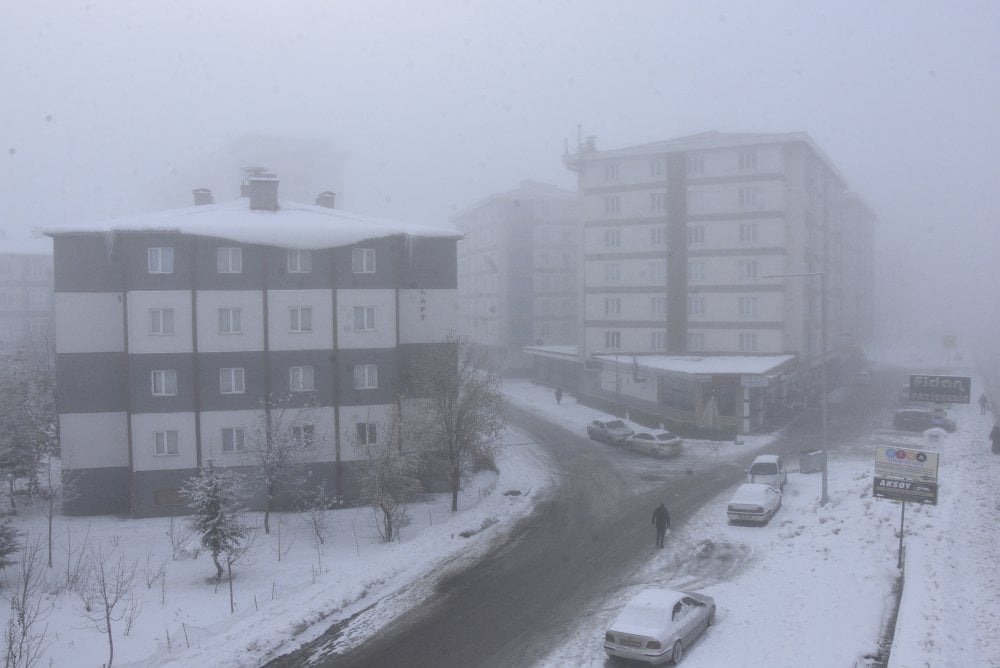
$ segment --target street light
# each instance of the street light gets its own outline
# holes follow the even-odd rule
[[[828,501],[827,486],[827,454],[826,450],[827,444],[827,377],[826,364],[827,342],[826,301],[825,272],[805,272],[797,273],[764,275],[763,278],[778,278],[820,276],[820,297],[821,305],[820,324],[821,328],[820,341],[821,389],[821,446],[823,455],[821,505],[825,505]]]

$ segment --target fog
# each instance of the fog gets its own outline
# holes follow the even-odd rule
[[[576,180],[560,163],[566,140],[575,143],[578,125],[606,149],[712,130],[735,132],[808,132],[879,216],[876,248],[879,332],[884,336],[957,334],[961,348],[1000,324],[992,291],[998,283],[1000,154],[1000,5],[990,1],[687,2],[421,1],[390,0],[258,2],[228,0],[125,3],[109,0],[26,2],[2,0],[0,30],[0,224],[11,234],[19,230],[191,204],[191,188],[211,187],[218,201],[236,196],[240,176],[235,161],[283,163],[272,154],[255,156],[252,147],[283,141],[319,148],[312,182],[306,172],[280,174],[284,195],[336,190],[340,208],[402,220],[446,226],[452,213],[529,178],[573,188]]]

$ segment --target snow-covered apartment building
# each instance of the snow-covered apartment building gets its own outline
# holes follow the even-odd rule
[[[352,494],[351,464],[363,456],[363,446],[384,437],[377,428],[413,383],[413,362],[455,333],[457,327],[455,230],[380,221],[321,206],[278,201],[276,177],[251,178],[246,197],[229,203],[203,205],[102,223],[47,230],[54,243],[58,413],[64,475],[76,481],[76,492],[64,509],[71,514],[122,513],[140,516],[173,514],[183,509],[179,488],[208,460],[233,468],[247,465],[244,455],[253,430],[278,406],[293,413],[295,435],[315,441],[307,476],[332,496]],[[196,190],[196,201],[211,202],[209,193]]]
[[[0,354],[13,353],[19,345],[30,339],[43,345],[50,340],[53,320],[53,261],[51,240],[44,237],[2,238],[0,240]]]
[[[524,181],[516,190],[492,195],[455,215],[451,223],[465,235],[458,245],[458,280],[462,335],[494,354],[500,365],[512,371],[526,364],[520,349],[526,345],[556,345],[575,344],[577,335],[577,284],[579,207],[575,192],[534,181]]]
[[[849,192],[845,178],[806,133],[734,134],[708,133],[618,149],[598,150],[594,137],[581,142],[576,152],[564,155],[565,165],[576,173],[582,207],[578,362],[581,390],[662,418],[677,426],[703,420],[706,409],[723,414],[710,419],[747,432],[766,419],[766,403],[778,401],[791,385],[778,378],[809,380],[822,361],[822,322],[826,323],[826,361],[834,368],[837,357],[869,336],[872,322],[872,213],[859,197]],[[559,353],[543,349],[533,351],[544,372],[561,378]],[[712,357],[701,374],[690,365],[696,356]],[[727,374],[723,356],[732,356]]]

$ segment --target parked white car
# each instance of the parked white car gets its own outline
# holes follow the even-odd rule
[[[727,515],[730,523],[743,522],[766,524],[781,507],[782,493],[770,484],[763,482],[756,482],[752,483],[744,483],[739,486],[727,506]]]
[[[759,482],[768,483],[782,492],[787,479],[787,474],[781,456],[767,454],[758,456],[747,470],[747,482]]]
[[[629,601],[606,632],[604,648],[609,657],[618,657],[658,665],[670,661],[677,665],[685,651],[707,628],[715,623],[716,607],[713,597],[696,592],[684,592],[661,589],[645,589]]]
[[[648,454],[659,458],[678,455],[680,452],[683,439],[668,431],[660,431],[658,432],[640,432],[627,439],[625,443],[627,448]]]

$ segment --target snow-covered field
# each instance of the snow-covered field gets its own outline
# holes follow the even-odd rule
[[[47,599],[54,606],[46,621],[48,645],[42,665],[98,666],[107,661],[107,638],[83,624],[82,599],[66,588],[68,546],[76,553],[85,539],[139,563],[135,591],[142,608],[125,637],[123,620],[115,624],[115,666],[252,666],[315,637],[328,625],[403,589],[436,566],[475,558],[502,537],[515,518],[525,515],[551,482],[548,463],[526,436],[511,432],[499,462],[500,475],[482,475],[463,493],[458,514],[451,514],[447,496],[412,505],[400,542],[382,544],[367,508],[331,511],[329,538],[318,547],[298,514],[284,514],[272,519],[272,535],[258,534],[250,562],[236,567],[234,593],[237,611],[230,615],[228,587],[210,582],[214,570],[208,557],[172,559],[169,519],[129,520],[106,517],[56,519],[55,567],[48,572]],[[725,519],[726,492],[668,538],[668,543],[634,579],[633,585],[581,612],[579,625],[566,631],[566,643],[538,661],[545,666],[603,666],[603,630],[631,594],[645,586],[701,589],[717,598],[719,622],[686,654],[684,666],[849,666],[875,650],[896,577],[900,504],[872,498],[873,440],[866,439],[830,457],[828,505],[819,507],[819,474],[791,473],[782,509],[764,528],[728,526]],[[993,478],[1000,475],[1000,457],[990,457],[986,436],[993,418],[959,405],[949,412],[960,428],[941,445],[939,506],[906,506],[906,584],[892,652],[892,667],[1000,666],[1000,591],[993,567],[1000,544],[995,532],[1000,516]],[[506,385],[511,400],[582,432],[583,424],[601,415],[566,396],[558,407],[549,390],[522,381]],[[765,448],[771,437],[757,437],[738,447],[727,444],[703,448],[703,457],[741,458]],[[391,607],[348,635],[347,642],[358,642],[402,611]],[[20,529],[39,536],[45,522],[24,513],[15,519]],[[16,566],[3,571],[5,593],[13,587]],[[146,584],[163,566],[165,580]],[[915,448],[921,437],[902,437]]]

